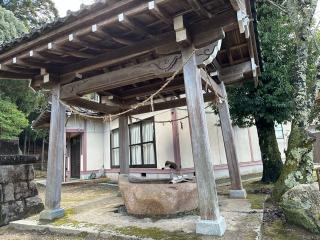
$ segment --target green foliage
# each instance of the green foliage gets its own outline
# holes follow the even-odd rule
[[[293,88],[291,84],[292,75],[292,71],[294,64],[296,47],[293,34],[293,29],[288,20],[288,16],[280,11],[274,9],[272,5],[260,1],[257,7],[258,13],[258,28],[262,54],[263,64],[264,68],[257,87],[250,83],[228,89],[230,104],[231,115],[234,123],[240,126],[249,126],[253,124],[255,120],[260,119],[272,123],[276,121],[280,123],[291,119],[292,113],[294,109],[293,94]]]
[[[8,101],[2,100],[0,98],[0,139],[12,139],[17,138],[24,128],[28,125],[28,121],[26,118],[25,114],[18,110],[15,104],[12,103]]]
[[[45,95],[41,92],[35,92],[28,87],[29,83],[28,81],[16,80],[10,80],[0,79],[0,98],[5,99],[11,102],[16,104],[19,110],[23,112],[27,115],[34,111],[39,112],[46,107],[47,100]]]
[[[45,24],[53,21],[57,18],[58,14],[57,10],[52,0],[0,0],[0,6],[1,6],[13,12],[15,16],[19,19],[30,29],[34,28],[38,28]]]
[[[26,31],[26,29],[23,23],[16,18],[12,12],[7,10],[0,6],[0,46],[4,43],[8,42],[15,38],[22,36]]]

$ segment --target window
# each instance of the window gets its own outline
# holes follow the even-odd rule
[[[155,142],[154,119],[153,118],[145,120],[129,125],[129,133],[130,163],[130,167],[156,167],[156,155]],[[119,167],[119,131],[120,130],[116,129],[112,131],[111,138],[111,155],[112,167]]]
[[[112,130],[111,135],[111,167],[114,168],[119,167],[119,129],[114,129],[116,130]]]
[[[276,138],[279,139],[284,139],[283,127],[282,124],[276,124],[275,126],[275,130]]]

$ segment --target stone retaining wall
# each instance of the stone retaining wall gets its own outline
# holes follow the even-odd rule
[[[34,169],[32,163],[38,160],[36,156],[10,155],[1,155],[1,154],[17,154],[18,147],[4,141],[0,141],[0,212],[0,226],[5,225],[12,221],[24,218],[37,213],[43,210],[44,206],[38,195],[38,191],[35,183],[33,182],[34,178]],[[9,147],[6,150],[5,147]]]

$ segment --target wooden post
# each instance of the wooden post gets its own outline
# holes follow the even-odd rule
[[[43,172],[44,168],[44,157],[45,143],[45,138],[43,137],[42,141],[42,145],[41,160],[41,169]]]
[[[62,176],[63,172],[64,152],[65,148],[64,144],[65,120],[65,107],[61,104],[59,100],[60,94],[60,85],[55,85],[51,91],[52,95],[51,116],[50,128],[49,143],[48,161],[47,172],[46,189],[45,204],[45,210],[40,213],[40,220],[51,220],[65,216],[64,215],[64,210],[60,208]]]
[[[177,170],[180,175],[181,167],[181,156],[180,151],[179,132],[179,128],[177,120],[177,110],[178,109],[175,108],[171,109],[172,130],[173,144],[174,156],[174,160],[177,166]]]
[[[222,82],[220,85],[224,98],[221,103],[218,104],[219,113],[220,119],[223,138],[225,149],[227,161],[231,183],[231,188],[229,194],[231,198],[246,198],[246,192],[243,188],[241,178],[238,156],[236,149],[236,146],[230,116],[228,103],[226,90],[224,85]]]
[[[120,148],[119,152],[120,170],[120,174],[129,174],[129,156],[130,158],[129,151],[129,131],[128,120],[128,116],[123,115],[119,117],[119,143]]]
[[[110,150],[110,144],[111,146],[110,137],[110,133],[111,135],[110,128],[110,121],[106,121],[102,124],[104,124],[104,130],[103,141],[104,145],[103,150],[103,166],[105,170],[107,167],[111,168]],[[110,164],[108,167],[107,164]]]
[[[216,235],[221,236],[225,233],[226,226],[224,218],[220,215],[214,174],[213,163],[208,133],[204,104],[200,72],[197,66],[195,54],[193,46],[182,48],[183,63],[187,62],[183,68],[186,97],[188,110],[192,149],[196,175],[199,199],[199,206],[201,219],[197,224],[196,229],[197,233],[209,235]]]

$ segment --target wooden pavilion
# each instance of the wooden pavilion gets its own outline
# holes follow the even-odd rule
[[[0,77],[8,79],[29,79],[34,89],[51,89],[52,101],[48,171],[45,205],[46,209],[39,218],[51,220],[63,216],[64,212],[60,207],[62,173],[64,148],[65,104],[97,111],[111,117],[119,117],[120,145],[120,174],[129,174],[129,150],[128,115],[171,108],[187,104],[190,124],[192,148],[198,188],[200,213],[201,219],[197,224],[197,232],[202,234],[223,235],[225,228],[224,218],[220,216],[212,162],[213,157],[210,151],[204,106],[204,101],[215,101],[218,105],[232,187],[229,196],[238,197],[245,197],[245,191],[242,186],[228,107],[225,85],[256,79],[260,72],[255,36],[254,17],[252,13],[254,1],[244,0],[107,0],[97,2],[90,6],[82,6],[82,9],[69,15],[3,47],[0,51]],[[102,96],[108,96],[108,101],[100,104],[81,97],[90,93],[96,93]]]

